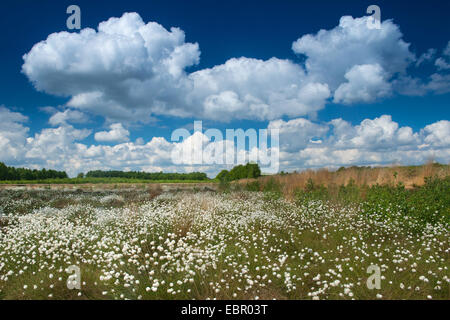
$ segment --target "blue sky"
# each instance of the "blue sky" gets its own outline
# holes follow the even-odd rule
[[[203,120],[205,128],[278,128],[280,132],[280,170],[287,170],[348,165],[378,165],[396,163],[420,163],[430,159],[449,163],[450,52],[448,15],[450,4],[444,1],[431,1],[406,4],[402,1],[159,1],[101,1],[1,1],[0,40],[4,45],[0,53],[0,114],[6,124],[0,131],[1,160],[10,165],[32,167],[53,167],[66,170],[71,174],[92,169],[113,169],[159,171],[179,171],[201,169],[213,175],[221,165],[175,166],[167,154],[173,146],[170,140],[172,131],[181,127],[191,128],[194,120]],[[81,7],[81,29],[91,28],[94,35],[80,36],[80,30],[68,30],[66,9],[71,3]],[[366,7],[376,3],[381,9],[382,29],[368,31]],[[104,28],[98,31],[98,24],[113,17],[120,18]],[[80,37],[66,38],[64,32],[76,33]],[[151,22],[155,23],[152,28],[141,28]],[[44,42],[54,32],[54,40]],[[110,45],[102,47],[106,38]]]

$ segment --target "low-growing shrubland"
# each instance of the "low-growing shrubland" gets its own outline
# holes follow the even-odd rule
[[[424,227],[429,223],[434,224],[438,222],[450,223],[450,175],[444,178],[432,177],[426,177],[423,185],[412,188],[405,188],[404,184],[400,182],[396,185],[367,185],[359,186],[351,179],[347,185],[330,185],[326,186],[322,184],[318,185],[311,179],[307,182],[305,187],[296,189],[292,200],[297,203],[306,204],[316,201],[326,202],[334,206],[347,206],[360,207],[362,212],[368,215],[381,214],[388,218],[394,213],[399,214],[403,217],[413,217]],[[268,180],[263,184],[257,180],[249,182],[245,185],[244,189],[248,191],[263,191],[272,195],[278,198],[285,195],[282,190],[286,187],[281,184],[279,180],[273,178]]]

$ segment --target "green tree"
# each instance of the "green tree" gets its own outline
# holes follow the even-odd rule
[[[220,171],[218,175],[215,177],[220,181],[228,181],[229,179],[229,171],[224,169],[225,170]]]
[[[254,163],[248,163],[245,165],[238,165],[234,167],[229,171],[227,175],[227,179],[231,181],[236,180],[248,178],[256,178],[260,176],[261,175],[261,171],[258,164]],[[224,171],[226,171],[227,170],[223,170],[219,173],[218,177],[219,179],[219,175],[225,175]]]

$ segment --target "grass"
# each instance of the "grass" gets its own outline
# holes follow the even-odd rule
[[[259,180],[241,184],[222,184],[217,191],[163,192],[159,189],[136,187],[132,189],[100,190],[0,190],[0,210],[7,218],[7,223],[0,225],[0,299],[321,299],[450,299],[449,274],[449,178],[427,178],[422,186],[407,190],[402,184],[359,186],[353,182],[340,186],[316,184],[311,178],[303,188],[296,189],[291,199],[285,199],[285,186],[275,178],[263,184]],[[82,290],[70,290],[65,286],[68,274],[64,271],[71,264],[81,268]],[[366,285],[370,264],[381,267],[381,290],[369,290]]]

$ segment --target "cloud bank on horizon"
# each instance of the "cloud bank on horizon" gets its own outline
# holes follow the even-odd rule
[[[450,160],[450,122],[444,119],[414,132],[409,126],[401,127],[388,115],[367,119],[355,126],[339,118],[326,123],[317,119],[317,112],[332,103],[347,105],[376,102],[397,95],[422,96],[426,94],[442,94],[450,92],[450,43],[442,50],[431,49],[418,58],[404,39],[399,27],[390,20],[383,21],[380,30],[367,28],[367,17],[355,18],[344,15],[335,28],[304,35],[292,43],[292,50],[301,58],[298,62],[274,57],[268,60],[243,57],[230,59],[223,64],[189,73],[188,68],[200,63],[200,44],[186,42],[184,32],[178,28],[167,29],[155,22],[145,23],[137,13],[125,13],[119,18],[112,18],[99,24],[97,30],[86,28],[77,33],[61,32],[50,34],[47,39],[38,43],[25,55],[22,70],[38,91],[69,98],[64,110],[51,110],[50,127],[29,137],[26,117],[5,107],[0,107],[0,113],[6,124],[0,130],[1,161],[32,167],[49,167],[66,170],[71,175],[92,169],[156,170],[193,170],[193,165],[176,166],[171,162],[170,153],[177,144],[157,136],[147,143],[143,141],[130,142],[129,126],[136,123],[146,124],[159,116],[201,119],[228,123],[248,119],[268,122],[267,127],[280,129],[280,165],[283,170],[347,165],[403,163],[421,163],[431,158],[446,163]],[[91,116],[102,116],[109,125],[109,130],[94,132],[73,127],[87,122]],[[415,77],[411,69],[434,61],[435,71],[426,79]],[[87,145],[82,141],[92,133],[97,142],[118,143],[114,145]],[[221,166],[194,167],[207,172],[217,172]]]
[[[356,126],[342,119],[336,119],[326,123],[314,122],[304,118],[298,118],[287,121],[281,120],[270,121],[267,129],[280,129],[280,168],[284,170],[297,170],[307,168],[335,167],[351,165],[373,165],[399,163],[423,163],[430,159],[445,163],[450,157],[450,121],[444,120],[429,125],[417,132],[406,126],[401,128],[388,114],[374,119],[366,119]],[[190,171],[199,170],[214,175],[226,165],[198,165],[186,158],[182,163],[174,164],[171,156],[174,149],[199,144],[191,143],[193,139],[200,139],[204,158],[211,157],[207,150],[214,150],[220,141],[211,141],[204,133],[196,133],[182,142],[171,142],[162,137],[154,137],[147,143],[140,141],[118,143],[114,145],[87,145],[80,142],[93,132],[86,129],[77,129],[68,124],[53,128],[47,128],[32,136],[27,135],[29,130],[24,124],[28,119],[19,113],[12,112],[4,107],[0,107],[0,116],[7,121],[0,131],[0,147],[3,151],[1,161],[20,164],[24,163],[33,168],[49,167],[66,170],[71,176],[90,170],[104,169],[159,171]],[[110,131],[95,133],[96,141],[111,141],[116,134],[123,141],[128,140],[126,132],[121,136],[121,131],[128,131],[120,125],[113,124]],[[261,152],[257,148],[246,152]]]

